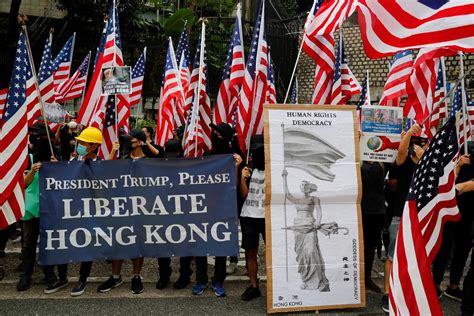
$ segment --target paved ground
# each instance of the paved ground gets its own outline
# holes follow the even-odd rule
[[[51,295],[42,294],[45,286],[42,280],[41,268],[37,267],[33,279],[34,284],[29,291],[18,293],[15,288],[19,273],[14,270],[19,263],[19,245],[10,243],[7,249],[7,257],[4,263],[7,273],[5,279],[0,282],[0,315],[49,315],[53,314],[70,315],[124,315],[147,314],[171,314],[175,315],[206,314],[253,315],[266,313],[266,291],[264,263],[264,255],[259,257],[260,264],[259,275],[262,281],[261,288],[264,296],[251,302],[241,301],[240,296],[248,284],[248,279],[245,274],[245,266],[244,259],[240,255],[239,266],[235,274],[229,276],[226,282],[227,298],[216,298],[210,290],[206,291],[201,297],[191,295],[191,286],[182,290],[174,290],[170,284],[167,289],[161,291],[154,288],[157,278],[158,266],[156,260],[146,259],[142,275],[145,283],[145,292],[140,295],[132,295],[130,289],[131,265],[129,261],[124,265],[122,273],[125,283],[120,287],[106,294],[96,293],[96,287],[107,278],[110,272],[110,265],[105,262],[94,263],[91,279],[84,295],[78,298],[70,297],[69,292],[78,275],[78,264],[70,265],[69,273],[71,285],[66,289]],[[384,315],[380,308],[381,295],[367,290],[367,307],[359,309],[324,311],[321,315]],[[459,315],[459,303],[444,297],[440,301],[446,315]],[[381,286],[382,280],[383,263],[377,259],[372,273],[374,281]],[[177,272],[179,268],[178,259],[173,259],[172,265],[173,271],[172,282],[178,277]],[[212,275],[212,260],[209,260],[209,275]]]

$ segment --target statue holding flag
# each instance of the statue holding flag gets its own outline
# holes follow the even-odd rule
[[[333,182],[336,176],[328,169],[338,160],[346,157],[343,153],[323,139],[313,134],[303,130],[292,128],[285,129],[282,124],[284,139],[284,168],[282,173],[285,198],[284,208],[286,224],[286,199],[294,204],[297,212],[294,221],[294,226],[285,225],[284,230],[294,230],[296,259],[298,263],[298,269],[302,282],[300,288],[306,290],[318,290],[322,292],[330,292],[330,285],[325,273],[325,265],[318,239],[318,230],[324,235],[337,234],[339,230],[345,230],[345,234],[349,233],[347,229],[339,227],[337,223],[322,223],[322,210],[320,200],[314,193],[319,189],[316,184],[303,180],[299,186],[303,196],[295,196],[289,192],[287,179],[288,173],[287,168],[294,168],[302,170],[317,179]]]

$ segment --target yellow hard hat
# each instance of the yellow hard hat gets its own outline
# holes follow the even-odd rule
[[[77,140],[89,143],[94,143],[101,144],[103,140],[102,132],[97,128],[95,127],[87,127],[81,132],[79,136],[76,137],[76,141]]]

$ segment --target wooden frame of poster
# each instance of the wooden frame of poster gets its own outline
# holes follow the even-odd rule
[[[358,121],[355,106],[337,106],[295,105],[264,105],[264,131],[266,170],[266,262],[267,284],[267,309],[268,313],[334,309],[365,307],[366,303],[365,292],[363,240],[361,210],[360,204],[362,193],[358,137]],[[272,237],[272,198],[278,199],[280,194],[276,189],[272,190],[272,159],[277,152],[272,152],[272,138],[271,132],[275,132],[272,136],[275,137],[276,130],[271,130],[270,124],[283,123],[270,117],[270,111],[284,111],[301,112],[313,117],[311,113],[322,112],[343,113],[350,113],[345,115],[345,120],[349,118],[352,122],[352,147],[353,164],[352,173],[355,177],[354,183],[357,187],[357,191],[354,197],[353,212],[354,220],[353,227],[358,231],[352,233],[353,254],[357,253],[357,260],[353,263],[353,278],[357,280],[351,280],[354,290],[354,299],[356,289],[359,293],[356,299],[345,302],[330,303],[335,300],[326,300],[328,304],[313,304],[309,305],[298,301],[299,295],[293,293],[304,293],[300,296],[308,296],[303,292],[307,291],[311,296],[318,297],[313,293],[320,293],[324,296],[331,292],[330,285],[335,280],[325,279],[328,283],[327,288],[320,286],[312,291],[307,288],[302,288],[308,283],[302,282],[300,288],[289,294],[290,300],[282,295],[275,300],[275,275],[273,251],[275,245],[280,245],[278,240],[274,241]],[[292,246],[286,245],[286,281],[289,285],[288,254]],[[323,228],[324,224],[317,228],[313,228],[317,244],[318,229]],[[284,231],[294,230],[295,234],[298,226],[291,227],[287,225]],[[282,125],[281,138],[285,138],[285,129]],[[339,268],[345,273],[344,264]],[[333,136],[343,135],[338,130],[338,134]],[[283,146],[284,146],[284,139],[280,139]],[[286,221],[286,205],[285,207],[285,225]],[[283,149],[283,157],[285,157],[285,149]],[[318,252],[322,253],[318,245]],[[338,228],[336,223],[336,230],[344,228]],[[285,206],[287,198],[285,194]],[[282,266],[278,266],[279,272]],[[292,288],[287,285],[286,289]],[[277,260],[282,259],[278,256]]]

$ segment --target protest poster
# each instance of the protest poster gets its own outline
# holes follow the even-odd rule
[[[127,66],[119,67],[102,68],[102,94],[110,95],[123,94],[131,94],[131,67]]]
[[[232,256],[238,254],[238,240],[235,165],[232,155],[218,155],[197,159],[150,159],[107,161],[43,163],[40,174],[40,230],[39,263],[45,265],[112,259],[127,259],[139,257],[208,256]]]
[[[374,106],[367,106],[362,108],[361,121],[361,131],[360,148],[361,160],[366,161],[386,162],[390,163],[394,161],[396,157],[400,140],[400,136],[402,131],[403,117],[402,107]]]
[[[358,123],[354,106],[325,106],[273,105],[265,107],[266,190],[267,308],[269,312],[285,312],[355,307],[365,307],[362,227],[360,206],[361,186],[358,137]]]
[[[59,123],[59,124],[64,122],[67,115],[69,114],[64,106],[56,103],[45,103],[43,104],[44,108],[44,111],[48,122],[51,123]]]

